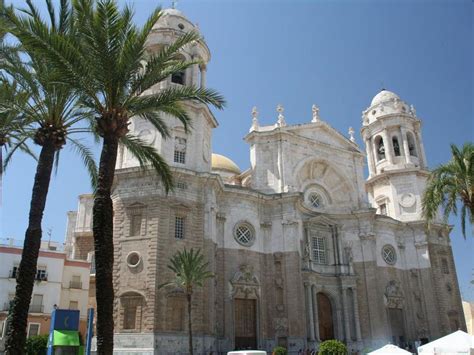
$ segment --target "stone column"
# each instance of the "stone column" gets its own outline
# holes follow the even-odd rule
[[[200,86],[201,88],[205,88],[206,86],[206,73],[207,69],[206,65],[202,65],[200,66],[201,72],[201,81]]]
[[[362,340],[361,338],[361,334],[359,318],[358,300],[357,295],[356,288],[352,288],[353,302],[354,316],[355,327],[356,335],[356,339],[358,342]]]
[[[192,83],[190,84],[197,86],[199,81],[199,75],[200,69],[198,64],[196,64],[191,67],[192,73]]]
[[[385,156],[389,164],[393,164],[394,160],[393,153],[394,155],[392,142],[388,135],[386,130],[384,129],[382,132],[382,136],[384,143],[385,152]]]
[[[307,308],[308,326],[308,336],[309,340],[315,342],[314,325],[313,303],[312,294],[312,289],[310,284],[306,283],[305,285],[307,302],[308,310]]]
[[[412,164],[409,148],[407,134],[406,129],[403,127],[400,128],[403,145],[403,148],[406,161],[407,164]]]
[[[366,152],[367,156],[368,164],[369,178],[376,174],[375,167],[373,152],[373,149],[371,149],[371,145],[372,139],[365,139]]]
[[[344,324],[345,336],[346,342],[350,342],[351,340],[350,320],[350,316],[348,311],[347,296],[347,290],[344,286],[342,289],[343,315],[344,315]]]
[[[420,165],[422,168],[426,168],[427,166],[426,156],[425,153],[424,148],[419,130],[416,130],[415,133],[416,140],[416,144],[418,148],[419,153]]]
[[[315,335],[316,341],[320,342],[319,325],[318,305],[317,300],[317,290],[315,286],[312,286],[312,293],[313,305],[314,321],[314,325]]]
[[[403,134],[401,126],[400,126],[398,131],[399,131],[399,142],[400,155],[401,157],[405,157],[405,150],[403,142],[404,141],[403,136]]]

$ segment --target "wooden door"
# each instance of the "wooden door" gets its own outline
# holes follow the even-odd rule
[[[238,299],[234,299],[234,315],[235,337],[235,349],[257,349],[257,335],[256,312],[257,312],[255,299]]]
[[[333,313],[331,303],[329,299],[325,294],[321,293],[317,293],[318,320],[319,322],[319,333],[321,341],[329,340],[334,339],[334,334]]]

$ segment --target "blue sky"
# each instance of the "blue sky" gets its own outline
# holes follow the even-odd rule
[[[323,119],[345,135],[351,125],[356,131],[357,142],[364,148],[360,139],[361,113],[369,104],[373,96],[383,87],[395,92],[404,100],[413,104],[423,122],[422,133],[428,162],[431,168],[450,159],[449,143],[459,144],[474,140],[473,95],[473,2],[466,0],[387,0],[355,1],[329,0],[323,1],[217,0],[211,1],[181,0],[177,6],[193,22],[198,23],[212,54],[212,60],[208,67],[208,86],[219,90],[228,100],[227,109],[215,113],[220,125],[213,133],[213,151],[231,157],[243,170],[249,166],[249,148],[242,139],[251,125],[251,106],[258,106],[261,124],[273,124],[277,119],[276,106],[279,102],[285,107],[285,117],[288,125],[311,121],[311,104],[318,104]],[[52,182],[44,218],[43,229],[52,228],[52,239],[62,241],[65,233],[67,211],[76,209],[78,194],[90,192],[88,179],[79,159],[64,149],[58,173]],[[26,225],[34,171],[33,160],[18,154],[4,177],[1,237],[23,238]],[[451,233],[454,256],[463,297],[474,302],[474,288],[468,281],[473,278],[474,239],[472,234],[463,239],[457,219],[451,218],[455,230]],[[170,6],[171,1],[137,0],[132,2],[136,10],[136,21],[141,24],[155,5]]]

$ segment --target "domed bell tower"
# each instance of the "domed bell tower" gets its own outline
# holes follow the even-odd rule
[[[393,92],[383,89],[373,99],[370,106],[362,114],[363,125],[361,132],[366,148],[369,176],[366,182],[366,187],[372,207],[376,208],[378,214],[386,215],[398,220],[405,221],[421,220],[421,200],[428,175],[426,159],[421,134],[421,121],[417,118],[415,108],[402,100]]]
[[[207,105],[193,101],[183,103],[191,120],[190,130],[186,132],[181,122],[175,118],[165,114],[160,114],[167,124],[170,131],[171,136],[166,139],[149,123],[139,118],[133,118],[130,131],[155,147],[169,165],[200,172],[211,172],[211,143],[212,129],[217,127],[218,123]],[[206,77],[207,65],[211,57],[209,49],[203,41],[197,41],[185,47],[180,54],[183,60],[189,61],[196,60],[201,62],[181,72],[175,73],[153,87],[143,94],[154,94],[169,88],[179,88],[185,86],[206,87]],[[198,26],[190,22],[178,9],[164,9],[162,15],[153,27],[152,31],[147,41],[147,52],[151,55],[172,44],[181,36],[190,31],[199,32]],[[117,163],[117,168],[125,168],[138,166],[138,162],[123,147]]]

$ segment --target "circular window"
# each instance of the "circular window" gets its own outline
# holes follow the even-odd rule
[[[385,245],[382,249],[382,255],[383,259],[386,263],[390,265],[394,265],[396,263],[397,257],[396,252],[393,246],[389,245]]]
[[[179,23],[178,26],[181,30],[183,30],[185,26],[181,23]]]
[[[250,224],[246,223],[239,223],[235,226],[234,231],[234,237],[237,242],[242,245],[247,247],[253,245],[255,239],[255,235],[253,227]]]
[[[314,193],[310,193],[308,197],[308,201],[311,206],[315,208],[319,208],[323,206],[323,201],[321,195],[317,193],[313,192]]]
[[[130,252],[127,256],[126,262],[129,267],[133,268],[137,267],[140,263],[141,261],[141,257],[139,253],[137,252]]]

